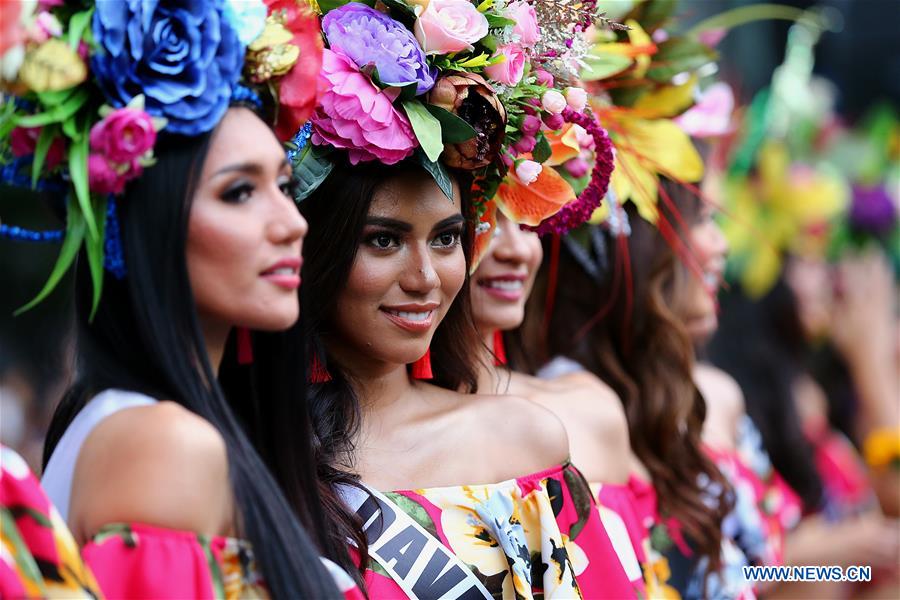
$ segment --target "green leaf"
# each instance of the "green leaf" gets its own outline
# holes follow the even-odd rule
[[[89,98],[89,91],[82,86],[75,93],[68,96],[62,104],[57,105],[45,112],[27,116],[19,119],[18,125],[24,127],[32,127],[43,126],[52,123],[62,122],[69,118],[82,108]]]
[[[661,26],[671,17],[678,5],[677,0],[648,0],[636,7],[633,16],[649,34],[656,29]]]
[[[668,83],[676,74],[687,71],[693,71],[716,59],[717,53],[706,45],[696,40],[685,38],[672,38],[658,45],[658,52],[654,56],[646,75],[649,79],[663,83]]]
[[[413,156],[433,178],[446,197],[452,201],[454,200],[453,194],[452,179],[443,164],[439,162],[429,160],[425,153],[420,148],[415,151]]]
[[[104,247],[107,199],[104,197],[93,202],[93,217],[99,224],[99,236],[95,239],[88,238],[85,242],[89,268],[93,284],[92,306],[90,314],[89,321],[92,321],[98,307],[103,288],[104,266]]]
[[[632,59],[622,55],[609,53],[593,54],[590,53],[583,58],[583,66],[580,72],[580,78],[584,81],[593,81],[605,79],[626,69],[632,64]]]
[[[408,117],[421,147],[430,161],[437,161],[443,151],[443,147],[440,121],[429,112],[421,102],[414,100],[402,102],[402,105]]]
[[[312,147],[308,141],[308,146],[293,166],[294,175],[298,183],[294,198],[295,202],[299,203],[307,198],[316,190],[332,171],[334,164],[327,155]]]
[[[440,122],[443,139],[444,143],[460,143],[473,138],[476,134],[476,130],[466,121],[458,116],[447,110],[435,105],[425,104],[425,108]]]
[[[485,16],[489,24],[489,28],[502,28],[508,26],[514,26],[516,23],[516,21],[496,14],[488,13]]]
[[[94,9],[90,9],[76,13],[72,16],[69,22],[68,41],[72,50],[77,50],[79,43],[83,36],[86,29],[90,25]]]
[[[548,139],[542,134],[540,134],[532,154],[533,160],[539,163],[543,163],[550,158],[552,151]]]
[[[73,262],[85,236],[85,222],[79,210],[75,207],[73,202],[69,200],[67,207],[68,220],[66,234],[58,257],[50,276],[42,289],[34,299],[14,312],[15,317],[32,308],[42,301],[54,290]]]
[[[51,143],[58,133],[57,128],[48,126],[42,129],[36,144],[32,166],[32,188],[36,187],[38,179],[40,178],[42,168],[51,145]]]
[[[69,173],[80,209],[84,217],[89,239],[95,239],[100,236],[92,210],[90,199],[90,193],[88,185],[88,175],[87,170],[89,137],[86,132],[79,140],[71,142],[69,149]]]
[[[357,1],[373,8],[375,4],[375,0],[318,0],[318,4],[323,16],[330,11],[345,5],[353,1]]]

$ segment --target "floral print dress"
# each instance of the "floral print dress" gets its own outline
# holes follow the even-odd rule
[[[82,560],[76,543],[62,519],[45,494],[36,478],[19,455],[5,446],[0,446],[0,598],[102,598],[96,580]]]
[[[625,572],[601,520],[587,483],[576,468],[567,463],[538,473],[498,483],[397,491],[385,494],[397,507],[412,518],[465,564],[494,598],[512,599],[555,598],[635,598],[638,594]],[[405,598],[406,594],[375,561],[370,559],[366,577],[369,598]]]

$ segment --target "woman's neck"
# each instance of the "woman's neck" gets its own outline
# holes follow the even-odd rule
[[[223,357],[224,351],[228,336],[232,327],[223,323],[207,319],[201,317],[200,321],[207,353],[207,356],[214,373],[217,373]]]
[[[499,381],[509,379],[503,377],[495,365],[494,346],[494,338],[496,329],[488,327],[476,327],[482,340],[482,348],[479,350],[481,354],[480,359],[477,363],[478,367],[478,389],[480,393],[491,394],[497,393]]]

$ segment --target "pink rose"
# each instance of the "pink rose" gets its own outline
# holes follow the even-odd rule
[[[555,115],[561,114],[567,106],[566,98],[558,91],[554,89],[550,89],[543,94],[541,98],[542,107],[548,112]]]
[[[472,49],[474,43],[488,35],[489,25],[487,19],[469,0],[431,0],[417,19],[414,26],[415,35],[426,54],[444,54]]]
[[[574,87],[568,87],[565,91],[565,98],[568,105],[573,110],[577,112],[581,112],[585,109],[587,102],[587,92],[582,88],[572,86]]]
[[[537,180],[541,173],[543,168],[541,164],[531,160],[523,160],[518,162],[515,169],[516,177],[527,186]]]
[[[507,5],[504,15],[505,17],[516,21],[516,23],[513,27],[513,33],[519,36],[521,44],[528,47],[533,46],[540,38],[540,32],[535,11],[532,5],[522,0],[518,0]]]
[[[498,47],[493,57],[502,56],[506,59],[501,62],[487,66],[484,70],[485,74],[491,79],[504,85],[513,86],[519,83],[522,78],[527,60],[526,54],[522,47],[516,44],[505,44]]]
[[[10,134],[10,148],[14,156],[19,157],[28,156],[34,154],[39,136],[42,128],[38,127],[27,128],[21,127],[15,127]],[[53,140],[46,156],[43,169],[47,171],[51,170],[61,162],[65,153],[65,145],[62,137],[58,136]]]
[[[537,83],[544,86],[549,88],[554,85],[554,78],[552,74],[547,71],[543,69],[537,69],[534,73]]]
[[[90,132],[90,145],[92,150],[102,155],[108,160],[117,164],[128,164],[143,156],[152,149],[156,139],[156,133],[151,117],[142,110],[126,107],[115,110],[93,126]]]
[[[138,176],[143,169],[136,163],[130,166],[133,168],[124,173],[120,173],[102,156],[98,154],[90,154],[88,160],[88,174],[89,186],[92,191],[102,194],[121,194],[128,179]]]
[[[410,156],[418,145],[410,123],[405,115],[393,106],[394,96],[376,87],[368,77],[361,72],[353,61],[339,53],[326,49],[323,54],[322,69],[318,78],[319,103],[311,119],[313,130],[312,142],[317,145],[328,145],[349,150],[350,163],[355,164],[361,162],[377,160],[387,164],[394,164]]]
[[[521,127],[521,131],[527,135],[533,135],[537,133],[540,129],[541,125],[541,120],[537,116],[531,115],[526,115],[523,119]]]

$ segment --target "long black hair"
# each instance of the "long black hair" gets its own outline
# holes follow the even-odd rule
[[[737,284],[720,297],[721,311],[718,330],[706,350],[711,361],[734,377],[742,389],[748,414],[761,433],[764,445],[776,470],[801,497],[807,510],[817,511],[823,499],[822,481],[815,468],[814,451],[804,435],[794,399],[793,384],[805,369],[806,342],[796,298],[783,275],[768,293],[759,300],[751,300]]]
[[[318,517],[316,488],[312,485],[291,499],[292,509],[229,407],[207,353],[195,305],[186,262],[188,222],[197,181],[214,132],[193,138],[161,137],[155,148],[157,163],[141,177],[131,182],[118,205],[127,275],[122,281],[105,272],[103,295],[93,320],[89,319],[91,296],[90,274],[85,260],[80,260],[76,275],[76,296],[78,364],[78,378],[55,412],[45,444],[44,465],[75,415],[99,392],[112,388],[130,390],[177,403],[210,422],[225,439],[231,484],[238,512],[237,524],[241,536],[251,541],[262,575],[274,597],[343,597],[319,560],[316,542],[322,540],[321,523],[306,519],[307,533],[294,515],[294,509],[302,516]],[[261,450],[282,476],[282,465],[290,465],[298,481],[313,481],[308,420],[305,410],[294,410],[289,438],[280,431],[269,433],[290,457],[273,457],[265,445]],[[280,389],[267,389],[268,396],[231,399],[255,407],[257,414],[246,423],[259,441],[258,431],[266,426],[266,417],[303,400],[303,381],[284,378]],[[287,334],[267,334],[258,355],[259,369],[279,370],[279,365],[263,366],[274,355],[289,348],[274,341]],[[291,447],[280,443],[291,438]]]
[[[420,166],[404,163],[390,167],[380,164],[364,164],[352,166],[344,162],[335,166],[333,171],[314,194],[300,204],[301,212],[310,224],[310,232],[304,243],[304,302],[302,308],[305,337],[309,345],[308,355],[328,371],[330,381],[309,385],[308,397],[315,435],[317,460],[321,485],[320,491],[328,516],[334,545],[342,544],[346,549],[346,539],[353,539],[365,557],[365,538],[356,519],[335,494],[336,484],[355,485],[359,478],[353,473],[353,443],[361,420],[359,399],[339,363],[328,356],[324,339],[335,331],[332,325],[334,302],[347,283],[360,243],[369,208],[378,189],[391,178],[410,176],[429,176]],[[465,283],[435,333],[430,346],[434,376],[431,382],[447,389],[474,392],[477,388],[477,371],[471,350],[479,340],[471,314],[468,276]],[[462,207],[464,216],[469,211],[468,180],[464,174],[454,174],[462,192]],[[470,263],[472,229],[467,227],[462,240],[467,268]],[[346,566],[349,557],[338,563]]]

